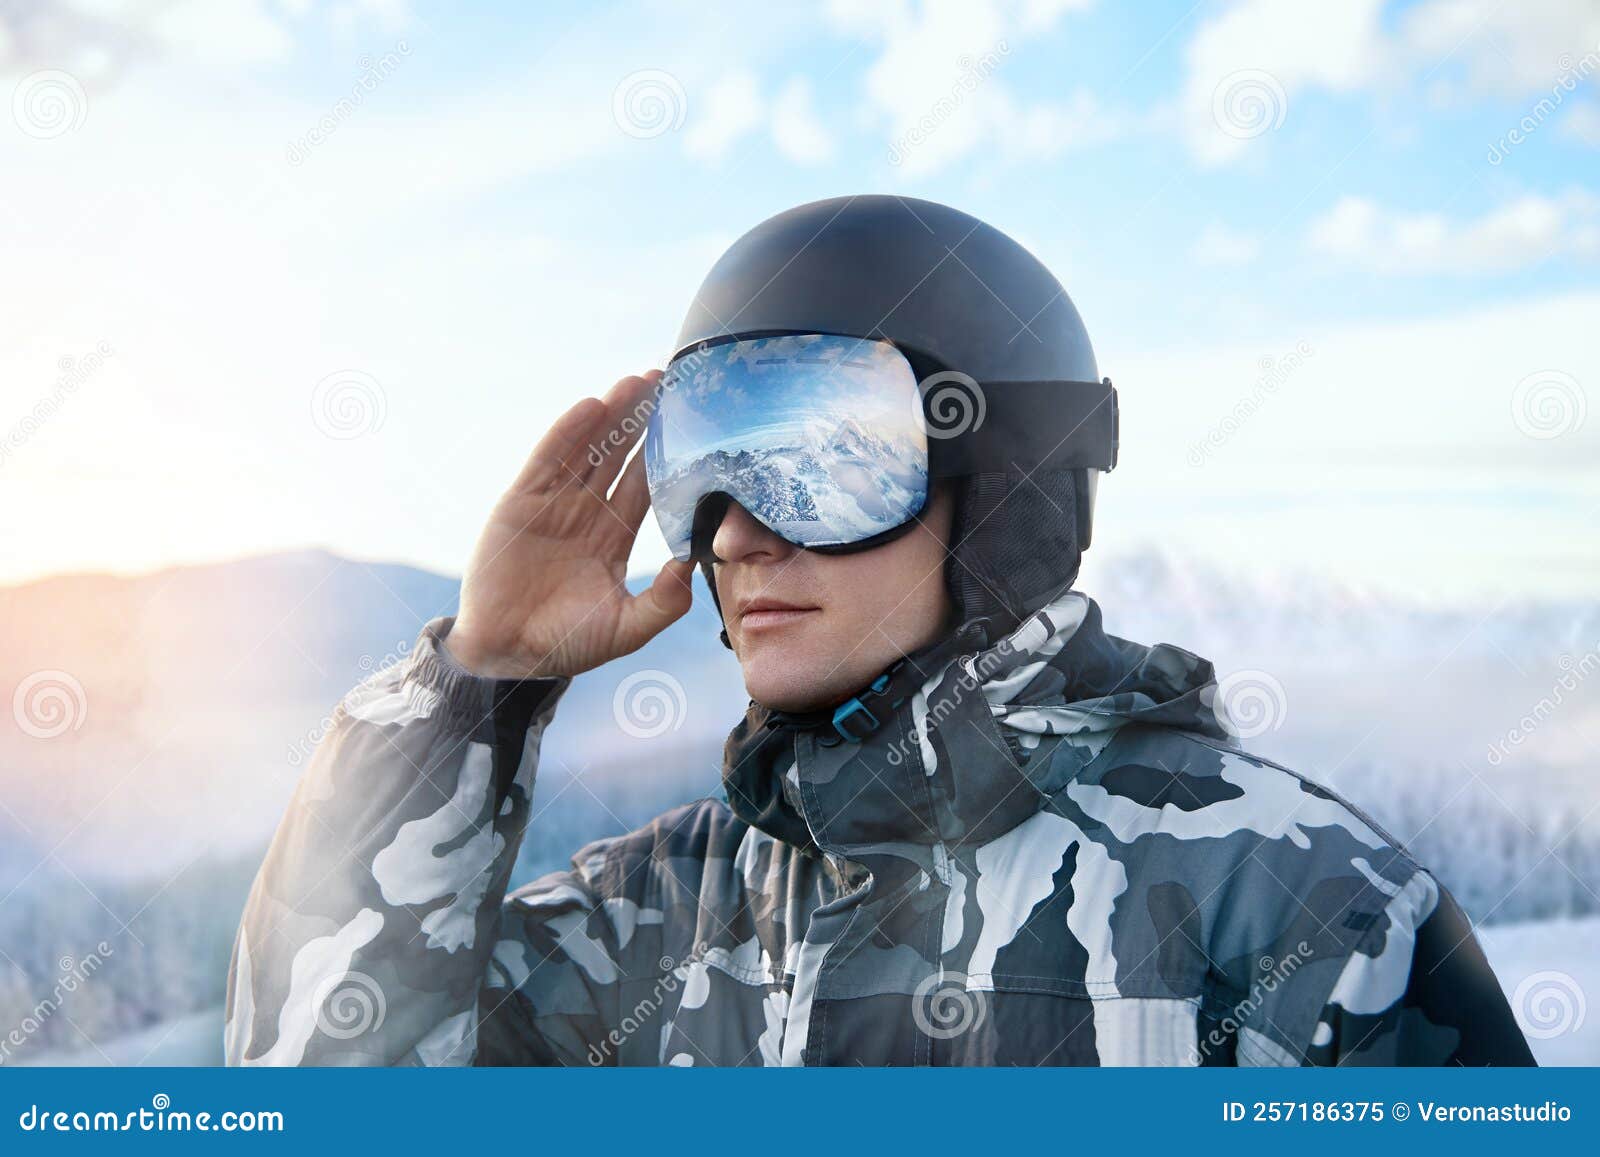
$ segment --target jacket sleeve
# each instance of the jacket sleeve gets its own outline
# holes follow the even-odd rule
[[[439,644],[452,620],[430,622],[411,657],[359,685],[337,706],[255,879],[235,943],[228,987],[224,1052],[229,1064],[294,1065],[581,1063],[592,1034],[603,1032],[614,974],[614,937],[584,866],[602,858],[598,844],[580,854],[570,871],[552,873],[502,903],[528,818],[540,741],[570,680],[561,677],[518,682],[478,678],[457,665]]]
[[[1536,1064],[1508,1003],[1466,917],[1452,896],[1421,870],[1390,902],[1380,944],[1373,955],[1357,950],[1346,961],[1323,1009],[1306,1058],[1313,1064],[1352,1066],[1526,1066]]]

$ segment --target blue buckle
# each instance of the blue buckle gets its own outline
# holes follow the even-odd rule
[[[879,726],[880,722],[858,695],[846,701],[835,710],[832,721],[835,731],[844,739],[858,743]],[[881,694],[889,680],[888,674],[884,674],[877,677],[870,686],[868,694]],[[845,725],[847,721],[856,720],[858,715],[865,718],[859,720],[864,728],[858,733]]]

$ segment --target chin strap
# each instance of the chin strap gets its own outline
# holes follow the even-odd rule
[[[818,741],[824,746],[834,746],[842,742],[859,742],[879,728],[926,680],[930,668],[940,666],[949,656],[986,647],[990,641],[990,624],[988,619],[976,619],[967,622],[941,640],[894,661],[861,690],[834,706],[806,712],[794,712],[768,708],[764,728],[772,729],[821,730]]]
[[[700,566],[702,576],[709,591],[720,621],[722,618],[722,610],[718,596],[711,562],[707,559],[702,559]],[[725,626],[719,632],[720,643],[728,650],[733,651]]]

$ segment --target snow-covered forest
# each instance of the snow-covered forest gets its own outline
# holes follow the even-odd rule
[[[353,566],[331,556],[303,553],[130,580],[57,580],[0,593],[0,649],[11,672],[61,667],[81,679],[88,707],[82,728],[48,741],[0,737],[0,1063],[217,1063],[228,957],[242,904],[270,834],[333,702],[352,684],[407,652],[422,618],[453,609],[454,581],[398,567]],[[1554,990],[1577,1014],[1600,953],[1600,832],[1591,748],[1581,741],[1596,714],[1594,685],[1583,684],[1551,713],[1536,708],[1564,669],[1559,657],[1585,653],[1597,632],[1593,608],[1522,607],[1487,622],[1480,613],[1422,611],[1307,587],[1235,587],[1154,556],[1101,566],[1086,576],[1111,632],[1142,641],[1171,641],[1214,659],[1219,671],[1271,672],[1280,724],[1246,745],[1346,795],[1439,876],[1478,924],[1508,996],[1520,992],[1535,1014]],[[636,826],[674,805],[716,791],[722,741],[746,703],[732,658],[717,643],[713,612],[700,602],[687,618],[627,661],[577,680],[546,737],[532,826],[517,865],[518,882],[561,866],[585,841]],[[613,695],[621,677],[643,670],[671,675],[675,727],[648,739],[616,726]],[[1574,1015],[1572,1028],[1534,1041],[1540,1057],[1600,1064],[1600,1019]],[[1486,758],[1487,746],[1534,710],[1537,726],[1509,759]],[[40,609],[82,603],[80,635],[65,639]],[[252,616],[286,623],[266,645],[251,628]],[[228,661],[255,646],[248,665]]]

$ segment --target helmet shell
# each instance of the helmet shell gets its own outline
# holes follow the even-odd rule
[[[1056,278],[1031,252],[999,230],[949,206],[914,198],[876,194],[832,198],[803,204],[773,216],[745,233],[722,255],[702,283],[679,332],[674,357],[703,341],[770,332],[818,332],[887,340],[979,381],[1036,380],[1099,381],[1091,342],[1078,311]]]

